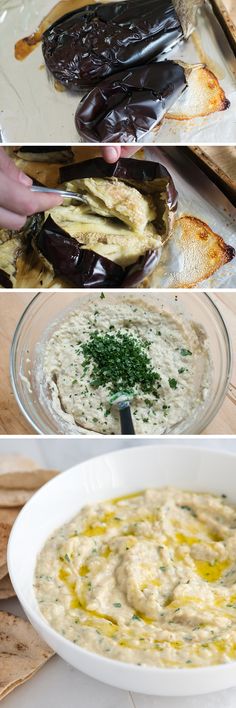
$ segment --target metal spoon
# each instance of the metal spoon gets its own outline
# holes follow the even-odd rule
[[[135,435],[134,425],[133,424],[131,411],[130,402],[133,396],[130,392],[121,391],[112,395],[109,400],[109,403],[117,406],[120,415],[121,433],[123,435]]]
[[[88,203],[85,196],[72,191],[70,191],[54,188],[49,188],[42,186],[38,186],[34,185],[30,188],[32,192],[47,193],[54,193],[59,195],[65,198],[71,198],[71,197],[76,200],[85,204],[89,204]]]

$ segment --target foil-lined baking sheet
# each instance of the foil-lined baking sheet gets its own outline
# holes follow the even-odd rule
[[[162,162],[169,171],[178,191],[178,206],[176,218],[186,215],[194,216],[207,224],[217,234],[223,238],[226,243],[236,248],[236,209],[222,192],[198,166],[189,157],[182,153],[181,148],[168,147],[161,149],[157,147],[151,146],[145,148],[145,159]],[[155,283],[151,283],[153,288],[173,288],[176,275],[182,272],[182,258],[181,249],[174,238],[171,238],[163,248],[160,261],[155,271]],[[199,283],[196,287],[203,289],[222,288],[236,288],[236,256],[232,261],[218,269],[210,278]]]
[[[17,61],[14,56],[14,45],[21,38],[35,30],[43,18],[55,4],[54,0],[0,0],[0,93],[1,97],[0,118],[1,142],[28,142],[78,142],[79,138],[74,122],[74,115],[82,94],[56,90],[53,81],[49,80],[44,63],[40,44],[24,61]],[[190,120],[175,120],[166,118],[161,126],[146,137],[145,142],[163,143],[236,142],[236,60],[229,43],[213,11],[209,0],[207,1],[199,13],[197,30],[194,36],[171,51],[165,57],[183,60],[188,63],[205,62],[215,74],[231,103],[230,108],[224,111],[200,118],[194,118]],[[182,111],[188,101],[187,90],[175,105]]]

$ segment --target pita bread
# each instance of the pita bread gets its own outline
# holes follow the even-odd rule
[[[7,575],[3,577],[0,581],[0,600],[9,598],[14,596],[15,592],[10,579],[9,575],[7,573]]]
[[[171,109],[171,112],[166,114],[165,119],[184,120],[208,115],[218,111],[222,111],[229,107],[229,102],[214,73],[206,67],[201,67],[192,71],[188,77],[188,87]]]
[[[35,490],[15,489],[0,489],[0,506],[9,507],[16,507],[23,506],[30,498],[33,494]]]
[[[8,572],[7,563],[4,563],[4,564],[0,566],[0,580],[6,576]]]
[[[11,529],[11,525],[7,523],[4,522],[0,522],[0,570],[2,566],[6,564],[6,557],[8,540],[10,533]]]
[[[8,523],[12,526],[16,518],[22,507],[0,507],[0,522],[3,522]]]
[[[2,699],[16,687],[27,680],[53,655],[53,651],[41,640],[31,625],[28,621],[5,612],[0,612],[0,622],[1,626],[0,643],[0,663],[1,667],[0,684],[0,699]]]
[[[209,226],[201,220],[191,216],[183,216],[176,220],[174,228],[172,232],[172,239],[174,239],[178,250],[181,255],[181,271],[173,273],[169,287],[180,288],[192,288],[200,282],[208,278],[221,267],[233,259],[235,255],[233,247],[227,245],[221,237],[211,230]],[[155,272],[148,278],[148,287],[155,287]]]
[[[14,455],[0,455],[0,488],[15,489],[38,489],[39,487],[57,474],[56,470],[41,469],[35,461],[29,458],[12,454]]]

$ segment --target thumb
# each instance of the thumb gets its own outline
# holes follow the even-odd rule
[[[117,161],[119,159],[121,152],[121,147],[117,146],[104,146],[102,149],[102,155],[105,161],[109,163],[113,163]]]

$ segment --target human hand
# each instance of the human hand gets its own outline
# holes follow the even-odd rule
[[[129,157],[139,150],[140,148],[139,146],[131,147],[125,147],[117,145],[113,146],[105,146],[101,148],[102,156],[106,162],[110,163],[114,163],[115,162],[121,157]]]
[[[34,193],[29,189],[32,185],[32,179],[19,170],[14,163],[8,156],[3,147],[0,147],[0,227],[15,230],[21,229],[25,224],[27,217],[35,213],[49,209],[62,203],[64,198],[54,194]]]

